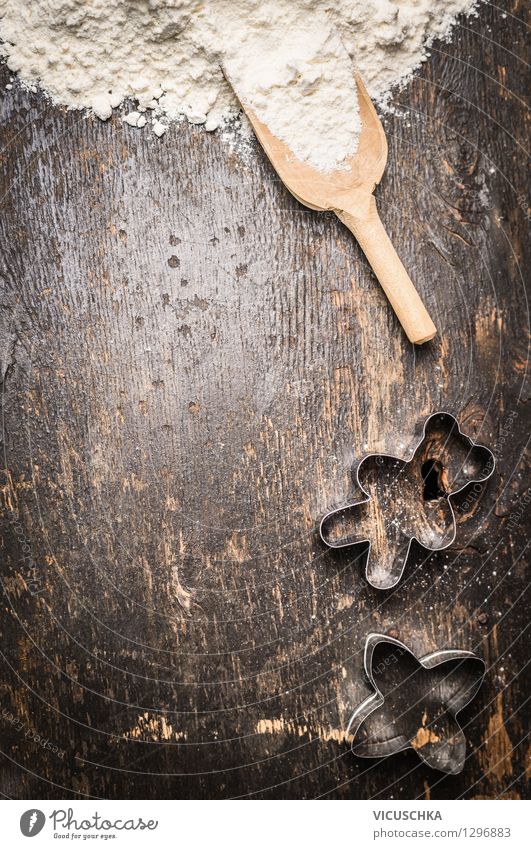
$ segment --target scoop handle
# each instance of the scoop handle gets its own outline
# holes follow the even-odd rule
[[[390,302],[409,340],[418,346],[432,339],[438,332],[391,242],[379,217],[374,196],[371,196],[368,211],[362,218],[345,211],[336,210],[336,214],[355,236]]]

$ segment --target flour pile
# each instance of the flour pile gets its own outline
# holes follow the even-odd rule
[[[126,98],[135,101],[135,109],[123,118],[130,125],[139,128],[147,124],[146,114],[156,135],[163,135],[169,122],[184,118],[211,131],[236,118],[240,109],[220,67],[224,66],[260,119],[266,121],[274,133],[288,143],[298,157],[325,171],[339,164],[356,149],[359,121],[351,61],[360,70],[372,97],[383,100],[393,86],[407,78],[426,56],[426,50],[434,37],[447,37],[458,13],[472,11],[478,0],[249,0],[36,0],[0,0],[0,52],[26,85],[42,87],[55,102],[77,109],[89,109],[105,121]]]

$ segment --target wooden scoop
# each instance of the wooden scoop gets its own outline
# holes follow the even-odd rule
[[[334,212],[356,237],[406,333],[412,343],[421,344],[433,338],[437,331],[413,284],[395,250],[379,218],[373,193],[383,174],[387,159],[387,144],[384,130],[360,76],[356,74],[356,81],[362,127],[357,152],[346,160],[347,168],[325,173],[297,160],[289,147],[269,130],[242,100],[241,103],[265,152],[285,185],[300,202],[315,210]],[[226,73],[228,81],[232,83],[230,75]]]

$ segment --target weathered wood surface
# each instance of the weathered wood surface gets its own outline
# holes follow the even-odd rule
[[[528,309],[524,285],[528,221],[525,2],[482,5],[479,17],[460,26],[451,45],[436,45],[429,63],[397,99],[397,113],[386,118],[391,157],[378,197],[383,219],[441,332],[435,342],[415,351],[407,342],[351,235],[334,217],[305,211],[284,189],[256,146],[244,158],[216,136],[188,126],[172,127],[162,142],[122,124],[118,116],[107,124],[60,110],[16,85],[1,102],[3,335],[2,339],[4,501],[2,564],[2,793],[12,797],[291,797],[518,797],[524,793],[526,621],[524,569],[529,493],[523,454],[529,428],[527,375]],[[351,494],[350,468],[366,450],[399,452],[423,417],[441,407],[459,416],[468,433],[494,448],[498,471],[479,497],[462,497],[457,543],[448,551],[419,558],[395,591],[381,594],[364,584],[362,566],[349,552],[331,554],[316,539],[317,520]],[[344,720],[367,691],[362,672],[362,643],[369,630],[388,631],[422,653],[449,645],[477,650],[489,664],[485,685],[464,716],[469,758],[458,778],[429,771],[410,751],[385,762],[356,760],[343,740]],[[37,734],[62,751],[54,752],[35,739]]]

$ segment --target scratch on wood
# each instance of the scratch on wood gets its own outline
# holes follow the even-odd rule
[[[504,778],[512,776],[513,772],[512,760],[513,746],[508,733],[504,717],[502,692],[497,694],[495,713],[490,717],[484,737],[485,744],[481,759],[485,772],[499,783],[503,782]]]
[[[344,729],[320,726],[312,727],[307,724],[299,724],[293,721],[280,718],[275,719],[260,719],[255,727],[258,734],[277,734],[288,733],[300,737],[309,736],[311,740],[318,738],[325,741],[346,742],[349,738]]]
[[[187,740],[187,732],[175,730],[163,714],[155,717],[146,712],[139,716],[136,725],[122,732],[122,737],[126,739],[146,740],[152,740],[156,742],[162,740],[168,741],[175,740]]]

